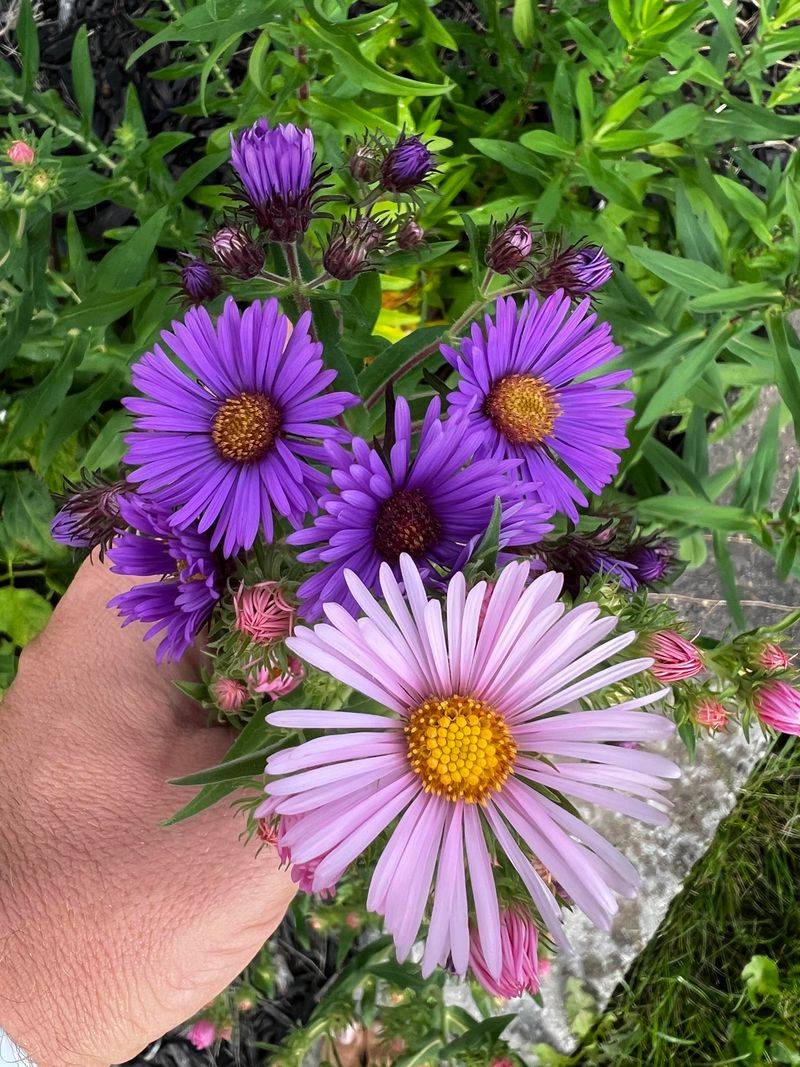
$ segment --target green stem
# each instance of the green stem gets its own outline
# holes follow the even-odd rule
[[[303,290],[304,286],[297,253],[296,244],[282,244],[282,248],[293,287],[295,301],[301,314],[310,310],[310,303]]]

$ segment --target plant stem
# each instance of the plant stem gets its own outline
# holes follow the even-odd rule
[[[300,312],[310,311],[310,304],[308,298],[302,290],[304,284],[301,274],[296,245],[292,244],[283,244],[282,247],[290,277],[292,281],[295,301]]]

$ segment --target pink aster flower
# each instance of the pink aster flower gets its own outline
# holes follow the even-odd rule
[[[469,964],[468,875],[477,932],[488,974],[498,981],[503,970],[502,925],[487,838],[516,871],[555,941],[565,946],[559,903],[532,864],[540,859],[563,890],[595,923],[607,930],[618,907],[614,893],[633,896],[639,879],[632,865],[594,829],[553,797],[584,801],[657,825],[667,822],[660,793],[679,769],[661,755],[619,748],[608,741],[662,739],[675,728],[665,718],[638,710],[666,696],[666,689],[593,710],[576,710],[579,701],[651,666],[648,657],[608,663],[636,638],[631,632],[608,638],[617,621],[589,602],[569,610],[558,598],[562,577],[550,571],[530,583],[527,562],[507,564],[495,585],[482,627],[477,627],[487,585],[481,581],[468,591],[462,572],[450,579],[444,605],[428,599],[417,567],[407,554],[400,557],[402,588],[389,565],[381,567],[380,584],[388,609],[384,609],[355,574],[347,572],[348,588],[364,615],[357,619],[340,605],[326,604],[327,623],[299,628],[287,644],[295,654],[382,706],[386,712],[303,710],[275,712],[267,717],[271,725],[330,732],[271,756],[267,765],[269,798],[255,816],[271,811],[294,820],[281,836],[294,864],[317,863],[311,885],[315,892],[334,884],[351,863],[393,824],[372,877],[366,906],[384,917],[401,959],[408,957],[433,893],[423,964],[425,975],[449,961],[462,976]]]
[[[728,713],[723,704],[712,697],[708,697],[699,701],[692,712],[692,717],[696,723],[713,731],[724,728],[728,721]]]
[[[777,671],[789,669],[790,663],[790,658],[782,647],[776,643],[766,643],[760,651],[758,658],[758,663],[764,670],[771,671]]]
[[[659,681],[669,684],[694,676],[705,669],[701,653],[695,645],[674,631],[666,630],[654,634],[648,642],[647,651],[655,659],[650,671]]]
[[[294,655],[288,658],[287,670],[282,672],[277,668],[261,668],[251,677],[250,686],[251,692],[268,696],[275,701],[293,691],[303,680],[305,672],[301,663]]]
[[[242,583],[234,597],[235,621],[235,628],[249,636],[252,641],[265,645],[285,638],[292,633],[294,625],[295,609],[288,600],[285,592],[277,582],[265,581],[249,587]]]
[[[186,1035],[187,1040],[199,1051],[204,1050],[212,1046],[217,1036],[216,1028],[213,1022],[207,1019],[199,1019],[191,1026]]]
[[[800,735],[800,691],[783,681],[771,681],[759,686],[756,692],[754,704],[757,715],[762,723],[782,733]]]
[[[501,969],[498,977],[494,977],[487,968],[479,937],[473,932],[470,944],[470,967],[474,976],[491,995],[505,1000],[520,996],[527,991],[534,995],[539,991],[538,948],[538,930],[530,917],[517,908],[500,913],[501,939]]]
[[[249,694],[247,688],[240,682],[230,677],[221,677],[214,682],[211,687],[212,693],[219,708],[226,712],[236,712],[246,703]]]

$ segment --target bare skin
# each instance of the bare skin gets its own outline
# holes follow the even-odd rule
[[[232,740],[227,730],[206,728],[202,712],[174,687],[172,680],[191,677],[196,666],[189,655],[179,666],[155,666],[153,645],[142,643],[142,626],[122,627],[105,602],[132,582],[87,561],[59,605],[45,631],[24,651],[18,677],[0,708],[0,1024],[40,1067],[103,1067],[129,1059],[153,1039],[201,1009],[236,976],[275,929],[292,898],[294,887],[271,849],[244,847],[237,837],[243,825],[226,804],[173,827],[160,825],[192,795],[167,784],[167,780],[218,763]]]

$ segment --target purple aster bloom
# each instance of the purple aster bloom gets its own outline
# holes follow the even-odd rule
[[[180,270],[181,287],[189,302],[196,305],[215,298],[221,291],[220,282],[213,267],[199,258],[191,258]]]
[[[580,298],[603,286],[613,275],[613,266],[602,247],[588,245],[583,247],[575,245],[556,255],[543,264],[534,286],[541,295],[547,296],[561,289],[573,298]]]
[[[664,579],[670,567],[674,562],[676,546],[672,541],[665,539],[650,538],[642,541],[632,543],[625,552],[624,557],[627,563],[633,566],[637,577],[641,582],[649,585],[656,584]]]
[[[382,189],[396,193],[405,193],[422,184],[436,170],[435,157],[418,135],[406,136],[403,132],[396,142],[386,153],[382,161],[380,171],[380,184]]]
[[[621,588],[629,592],[635,592],[640,584],[637,580],[636,567],[632,564],[600,550],[591,550],[587,556],[587,562],[590,574],[609,575],[618,581]]]
[[[481,430],[483,454],[496,460],[506,458],[520,459],[519,477],[538,484],[539,499],[577,522],[577,504],[586,506],[587,499],[576,482],[578,478],[595,494],[611,481],[619,468],[619,452],[627,446],[625,426],[633,411],[622,406],[632,398],[631,392],[616,388],[630,377],[629,369],[598,374],[601,367],[623,351],[613,341],[608,323],[598,323],[586,300],[573,310],[565,294],[556,293],[540,305],[532,294],[519,310],[512,297],[497,301],[495,319],[486,315],[484,329],[473,323],[470,335],[461,341],[459,352],[443,344],[442,353],[460,374],[457,390],[449,395],[450,411],[465,413],[470,427]]]
[[[145,395],[123,401],[136,416],[126,459],[134,469],[129,477],[166,508],[175,510],[168,522],[179,530],[195,525],[200,533],[210,530],[212,550],[222,543],[225,556],[252,545],[261,526],[268,542],[274,534],[273,509],[298,527],[328,484],[326,478],[308,462],[326,458],[320,441],[339,436],[342,432],[325,421],[337,417],[355,398],[344,392],[324,393],[337,374],[322,367],[322,346],[309,337],[310,313],[303,314],[294,329],[275,299],[254,302],[242,313],[230,297],[215,324],[204,308],[192,309],[161,338],[191,374],[176,366],[158,344],[133,366],[133,384]]]
[[[124,619],[123,627],[134,622],[151,623],[144,637],[145,641],[165,631],[156,651],[156,660],[180,658],[206,623],[220,595],[221,577],[213,558],[208,539],[192,531],[178,531],[170,524],[170,514],[152,502],[129,497],[121,500],[121,515],[131,529],[118,536],[109,554],[113,572],[133,576],[157,576],[157,580],[137,585],[109,601],[109,607],[116,608]]]
[[[370,589],[376,589],[381,564],[388,561],[399,575],[398,561],[402,552],[412,556],[426,581],[438,580],[437,568],[448,571],[463,566],[491,520],[495,498],[499,497],[502,505],[501,546],[533,543],[552,528],[546,521],[551,510],[525,496],[526,486],[512,475],[518,463],[513,460],[473,459],[482,439],[480,433],[466,431],[463,419],[441,420],[439,399],[432,400],[425,416],[415,454],[412,449],[411,411],[405,398],[398,398],[395,409],[394,441],[387,459],[360,439],[352,439],[352,451],[330,443],[328,447],[335,489],[321,499],[322,513],[311,526],[288,538],[294,545],[316,545],[298,556],[303,563],[323,563],[323,568],[300,586],[301,611],[307,619],[317,618],[328,601],[354,607],[345,579],[345,569],[353,569]]]
[[[51,533],[54,540],[71,548],[92,550],[99,547],[101,561],[115,535],[124,527],[124,522],[120,517],[121,494],[126,485],[123,481],[109,482],[97,475],[86,476],[84,472],[84,481],[79,484],[65,480],[65,492],[59,498],[60,507],[51,524]]]
[[[293,124],[271,127],[266,119],[261,118],[237,136],[231,133],[231,162],[241,182],[247,199],[261,228],[276,242],[293,242],[306,231],[314,215],[314,199],[326,174],[314,169],[314,139],[311,130],[300,130]]]

